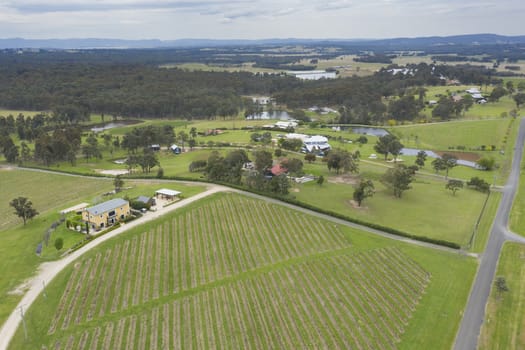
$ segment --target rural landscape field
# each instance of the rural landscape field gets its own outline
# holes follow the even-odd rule
[[[455,36],[373,40],[326,40],[316,39],[139,41],[115,39],[0,40],[0,237],[0,326],[0,349],[50,349],[520,349],[524,347],[525,203],[524,192],[525,98],[525,37],[480,34]],[[48,4],[38,11],[67,12],[67,8]],[[234,21],[235,17],[222,18],[224,26]],[[191,13],[188,3],[175,5]]]
[[[438,253],[431,260],[424,256],[423,249],[372,237],[352,229],[272,204],[235,194],[217,196],[146,228],[140,228],[90,253],[61,274],[55,283],[46,290],[47,298],[41,297],[26,316],[32,347],[71,349],[94,348],[273,348],[322,347],[411,348],[410,342],[403,342],[406,336],[420,344],[441,344],[448,347],[453,339],[450,329],[459,321],[459,309],[468,292],[467,283],[461,289],[453,285],[472,278],[475,267],[474,261],[454,253]],[[432,336],[429,328],[425,333],[416,325],[424,320],[448,333],[448,338]],[[455,304],[435,322],[431,310],[437,310],[452,297]],[[20,328],[18,339],[24,343]]]

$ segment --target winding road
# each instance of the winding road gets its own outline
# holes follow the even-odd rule
[[[525,139],[525,118],[521,119],[512,164],[511,172],[506,184],[502,189],[503,195],[496,214],[485,251],[480,258],[481,262],[476,276],[456,339],[454,347],[454,350],[473,350],[477,349],[478,341],[481,327],[484,321],[486,306],[490,292],[502,246],[505,241],[512,241],[521,243],[525,243],[525,238],[517,235],[508,230],[508,223],[513,201],[518,189],[521,163]]]

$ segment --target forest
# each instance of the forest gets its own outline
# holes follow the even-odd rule
[[[239,115],[241,111],[250,109],[251,100],[242,96],[262,94],[274,97],[278,104],[287,108],[308,108],[314,105],[330,106],[347,111],[341,123],[356,122],[367,124],[389,119],[404,120],[414,119],[417,115],[414,110],[395,114],[383,98],[391,96],[404,96],[413,88],[428,85],[432,86],[444,84],[443,77],[460,80],[464,84],[482,85],[499,81],[494,71],[480,66],[453,66],[426,64],[411,65],[406,67],[412,73],[405,75],[391,73],[392,65],[368,77],[352,77],[329,80],[303,81],[287,75],[266,73],[190,71],[178,68],[164,68],[147,63],[115,63],[112,59],[104,63],[103,58],[110,54],[107,49],[98,53],[90,51],[73,54],[78,60],[50,63],[45,58],[54,53],[34,53],[28,55],[5,52],[0,55],[0,75],[3,81],[0,87],[0,107],[8,109],[46,111],[56,123],[75,123],[86,119],[92,113],[129,118],[161,118],[212,119]],[[148,50],[128,51],[129,56],[148,57],[153,54]],[[287,59],[266,59],[266,64],[283,65]],[[55,53],[59,57],[66,56],[63,52]],[[120,57],[121,53],[115,53],[116,57]],[[161,57],[164,51],[158,50]]]

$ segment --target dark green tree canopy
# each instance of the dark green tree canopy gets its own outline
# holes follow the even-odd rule
[[[22,218],[25,226],[27,221],[39,214],[37,210],[33,208],[33,204],[28,198],[24,197],[19,197],[14,199],[8,204],[15,209],[15,213],[18,217]]]
[[[393,154],[395,160],[399,154],[404,146],[399,140],[398,138],[391,134],[388,134],[383,136],[379,137],[374,147],[375,151],[380,154],[384,155],[384,159],[386,160],[389,154]]]
[[[372,197],[375,192],[375,188],[373,182],[369,180],[362,179],[357,185],[353,193],[353,198],[358,204],[360,207],[363,201],[363,200],[369,197]]]
[[[450,190],[453,194],[455,197],[456,192],[462,188],[464,187],[464,183],[462,182],[464,181],[451,179],[452,180],[448,180],[448,183],[445,185],[446,189]]]
[[[414,179],[414,173],[413,169],[401,164],[399,164],[394,167],[388,169],[381,179],[382,183],[393,191],[395,197],[401,198],[403,192],[411,188],[410,184],[411,184]]]

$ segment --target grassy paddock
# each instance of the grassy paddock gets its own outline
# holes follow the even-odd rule
[[[57,211],[80,202],[79,198],[91,197],[108,191],[113,188],[111,180],[103,179],[99,179],[79,178],[57,174],[41,173],[25,170],[14,169],[9,170],[5,169],[0,169],[0,196],[6,200],[0,201],[0,215],[3,219],[0,223],[0,230],[4,230],[20,223],[22,221],[16,215],[12,214],[12,209],[9,205],[10,200],[20,196],[27,197],[33,202],[33,206],[43,215],[51,211]]]
[[[313,347],[346,348],[367,344],[376,349],[392,344],[401,349],[420,347],[447,349],[452,345],[476,266],[474,260],[463,256],[421,248],[367,234],[276,205],[238,195],[220,194],[203,200],[152,223],[132,230],[95,248],[61,273],[47,288],[47,299],[40,297],[26,313],[29,339],[24,341],[23,330],[19,328],[10,349],[66,346],[78,347],[85,343],[104,348],[180,348],[237,348],[290,348]]]
[[[501,149],[502,141],[506,135],[507,130],[512,119],[504,118],[505,119],[483,120],[468,121],[466,120],[443,123],[423,124],[396,127],[391,129],[395,135],[399,135],[403,144],[408,147],[417,147],[427,149],[445,151],[450,147],[465,146],[467,151],[473,149],[477,149],[484,144],[488,149],[491,145],[495,145],[498,150]]]
[[[354,187],[350,184],[334,183],[326,169],[326,165],[320,163],[314,167],[310,164],[308,169],[316,169],[316,175],[323,175],[328,180],[321,186],[313,182],[300,185],[296,185],[291,192],[298,200],[362,220],[398,229],[412,234],[446,240],[463,245],[467,244],[484,201],[485,195],[469,189],[463,189],[454,196],[445,189],[445,182],[421,177],[413,184],[413,189],[406,191],[401,199],[397,199],[379,181],[380,176],[386,170],[361,163],[361,176],[374,181],[376,192],[374,196],[365,200],[362,208],[355,208],[350,202],[353,195]]]
[[[10,115],[11,115],[16,118],[19,114],[23,114],[25,116],[29,116],[31,117],[42,112],[38,111],[20,110],[1,109],[0,107],[0,116],[2,116],[6,117]]]
[[[525,237],[525,196],[522,194],[525,193],[525,175],[521,171],[518,190],[515,196],[510,217],[509,224],[512,231]],[[521,162],[522,168],[525,164],[525,159]]]
[[[525,325],[525,245],[514,243],[505,243],[499,260],[496,277],[504,277],[509,290],[505,292],[498,291],[497,287],[493,284],[489,300],[486,307],[487,313],[483,324],[479,341],[479,349],[521,349],[525,348],[525,337],[523,332]]]

